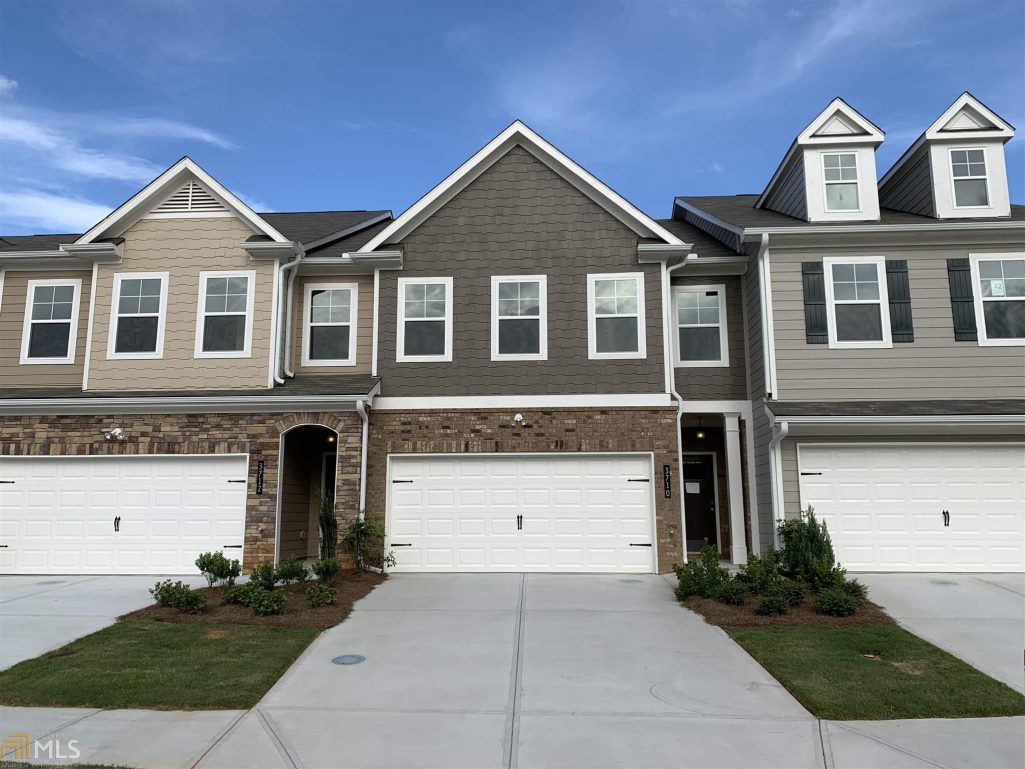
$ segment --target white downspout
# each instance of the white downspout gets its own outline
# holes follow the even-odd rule
[[[361,419],[362,423],[361,452],[360,466],[359,497],[358,515],[360,520],[365,518],[366,496],[367,464],[367,456],[369,425],[368,414],[364,400],[361,399],[356,401],[355,408]]]
[[[293,304],[294,284],[298,271],[297,267],[306,253],[302,253],[296,262],[296,269],[291,270],[288,278],[288,282],[286,290],[286,309],[283,365],[284,375],[289,378],[294,378],[294,373],[291,368],[292,341],[293,335],[292,329],[293,319],[293,314],[292,310]]]
[[[769,448],[770,456],[770,491],[772,495],[772,506],[775,513],[773,523],[773,541],[775,547],[779,547],[778,525],[785,518],[782,484],[782,471],[780,446],[783,440],[787,437],[789,429],[788,421],[781,421],[774,424],[772,430],[772,435]]]
[[[279,288],[286,284],[288,292],[288,299],[289,317],[284,320],[289,334],[291,327],[291,281],[285,282],[284,277],[286,271],[294,270],[303,259],[304,252],[300,251],[295,258],[278,266],[279,294],[276,298],[279,308],[283,303]],[[281,359],[282,341],[282,313],[279,312],[275,328],[274,349],[274,380],[276,384],[284,384],[285,380],[281,375],[282,363]]]
[[[684,564],[688,563],[686,531],[685,500],[685,484],[683,473],[682,423],[684,411],[683,399],[676,389],[675,376],[675,365],[671,345],[666,351],[666,363],[670,372],[669,381],[671,394],[677,400],[677,428],[676,433],[681,526],[681,541],[682,559]],[[663,297],[664,321],[666,329],[672,329],[671,273],[697,259],[697,255],[692,253],[687,255],[683,261],[665,270],[664,276]]]
[[[773,359],[774,353],[770,345],[769,322],[770,324],[768,301],[767,297],[771,290],[767,280],[767,274],[765,259],[769,243],[769,237],[767,233],[762,233],[757,255],[757,262],[759,281],[761,325],[764,388],[767,399],[775,395],[774,384],[772,374],[774,363]]]

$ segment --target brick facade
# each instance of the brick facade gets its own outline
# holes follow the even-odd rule
[[[0,443],[0,456],[39,455],[105,456],[116,455],[249,454],[250,461],[243,561],[247,570],[258,563],[273,560],[275,553],[275,519],[277,502],[279,440],[282,433],[298,425],[319,424],[337,431],[336,510],[341,526],[358,510],[361,422],[354,412],[313,412],[277,414],[179,414],[100,416],[90,415],[42,416],[4,416]],[[120,426],[128,436],[124,442],[107,442],[102,433],[113,426]],[[257,462],[264,460],[264,484],[262,495],[256,493]]]

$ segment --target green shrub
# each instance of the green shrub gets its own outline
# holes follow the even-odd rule
[[[858,601],[859,605],[867,599],[867,587],[854,578],[845,579],[842,585],[840,585],[840,589]]]
[[[372,550],[379,552],[377,547],[378,543],[383,551],[384,528],[378,519],[366,518],[362,513],[349,521],[341,539],[346,551],[352,555],[357,571],[365,571],[371,564]],[[378,559],[382,564],[394,565],[393,557],[389,553]]]
[[[273,565],[269,563],[262,563],[252,569],[250,576],[250,583],[254,583],[259,585],[268,591],[272,590],[279,580],[275,569]]]
[[[193,590],[190,586],[181,581],[167,580],[163,582],[157,582],[150,592],[157,604],[164,607],[175,608],[190,613],[197,613],[206,608],[208,602],[206,596]]]
[[[786,599],[790,607],[792,607],[800,603],[805,598],[805,589],[803,584],[797,581],[789,580],[783,578],[777,585],[772,588],[772,592],[782,594]]]
[[[194,563],[202,573],[211,587],[220,580],[230,587],[241,574],[241,563],[237,560],[230,560],[220,552],[207,552],[199,555]]]
[[[286,584],[303,582],[309,579],[310,574],[309,570],[299,559],[294,556],[289,556],[279,562],[275,573],[278,581]]]
[[[256,615],[263,616],[280,614],[284,611],[288,598],[285,592],[280,590],[269,591],[262,589],[257,591],[253,591],[250,597],[250,601],[249,606]]]
[[[756,608],[756,612],[761,615],[773,616],[786,614],[791,605],[788,597],[783,590],[772,590],[762,597]]]
[[[815,604],[815,609],[820,613],[839,617],[850,616],[855,614],[860,604],[860,600],[840,587],[830,587],[818,593]]]
[[[784,572],[796,579],[804,580],[818,590],[817,580],[833,569],[836,563],[830,537],[825,523],[816,520],[813,509],[810,505],[801,517],[784,521],[780,524],[778,529],[783,548],[780,554],[780,564]]]
[[[775,548],[769,547],[764,555],[749,555],[746,564],[741,566],[737,577],[748,589],[752,594],[765,594],[770,586],[781,578],[779,567],[779,556]]]
[[[314,575],[320,580],[325,582],[329,580],[339,573],[340,569],[340,565],[336,558],[331,557],[322,558],[311,565],[311,569]]]
[[[338,525],[334,507],[334,502],[332,498],[327,496],[321,496],[318,500],[318,517],[320,532],[320,556],[321,560],[335,557],[338,537]]]
[[[261,585],[253,581],[242,584],[237,584],[230,587],[222,594],[222,604],[238,604],[249,608],[253,595],[260,592],[266,592],[266,589]]]
[[[318,583],[310,586],[305,593],[306,599],[309,605],[314,608],[330,605],[335,602],[336,592],[334,588],[322,583]]]
[[[208,603],[208,599],[206,595],[190,589],[189,591],[181,594],[178,598],[177,608],[182,611],[189,614],[196,614],[201,612],[207,608]]]
[[[708,598],[716,598],[725,584],[732,580],[728,570],[719,564],[719,553],[717,548],[706,541],[698,558],[684,566],[673,566],[678,580],[676,591],[677,600],[681,601],[693,595]]]
[[[743,604],[748,592],[746,587],[743,582],[733,579],[721,586],[716,596],[717,600],[726,604],[738,606]]]

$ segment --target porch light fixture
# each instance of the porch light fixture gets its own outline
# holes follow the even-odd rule
[[[116,427],[102,432],[106,441],[125,441],[126,436],[122,428]]]
[[[327,443],[331,443],[335,442],[335,436],[330,434],[327,438]]]
[[[696,439],[705,439],[705,434],[702,428],[702,418],[698,416],[698,430],[696,434]]]

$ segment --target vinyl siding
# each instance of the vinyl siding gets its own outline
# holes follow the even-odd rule
[[[684,209],[684,220],[688,223],[694,226],[710,235],[738,253],[741,251],[742,244],[740,236],[735,232],[712,222],[701,216],[695,214],[688,210]]]
[[[125,233],[124,256],[121,265],[100,265],[97,284],[92,353],[88,386],[90,390],[241,389],[267,386],[272,333],[271,326],[275,266],[273,262],[253,261],[239,245],[253,233],[239,220],[234,218],[209,218],[205,219],[142,219]],[[119,272],[168,271],[169,279],[163,358],[154,360],[108,360],[107,354],[114,276]],[[251,350],[249,358],[195,358],[200,271],[251,270],[256,273]]]
[[[89,300],[91,287],[91,271],[49,271],[33,272],[5,270],[3,280],[3,294],[0,298],[0,387],[80,387],[82,383],[87,332]],[[80,279],[82,283],[80,296],[75,358],[72,364],[39,364],[19,365],[20,360],[28,282],[32,280],[47,280],[51,279]]]
[[[928,147],[924,146],[910,159],[898,175],[888,181],[886,185],[880,188],[880,207],[903,211],[930,217],[935,217],[935,209],[930,158]]]
[[[807,219],[807,193],[804,166],[804,155],[803,151],[797,151],[790,159],[773,188],[765,199],[764,208],[799,219]]]
[[[698,276],[673,278],[672,286],[703,285],[725,285],[727,336],[729,367],[675,367],[675,379],[678,392],[687,400],[746,400],[748,396],[745,357],[745,337],[742,287],[740,278],[735,276]],[[677,333],[674,316],[673,334]]]
[[[403,240],[404,270],[381,272],[379,371],[382,377],[382,396],[423,396],[664,392],[660,266],[637,263],[637,235],[523,148],[517,145]],[[589,360],[587,334],[587,273],[628,272],[644,273],[647,358],[642,360]],[[547,274],[548,361],[491,361],[491,275]],[[396,362],[396,279],[419,276],[453,277],[453,361],[446,363]]]
[[[293,371],[297,374],[343,374],[358,373],[365,374],[371,372],[373,335],[373,275],[338,275],[336,276],[306,276],[297,278],[294,285],[293,308],[293,341],[291,350]],[[318,283],[358,283],[357,313],[355,338],[356,350],[356,366],[302,366],[303,327],[305,306],[305,291],[307,285]]]

